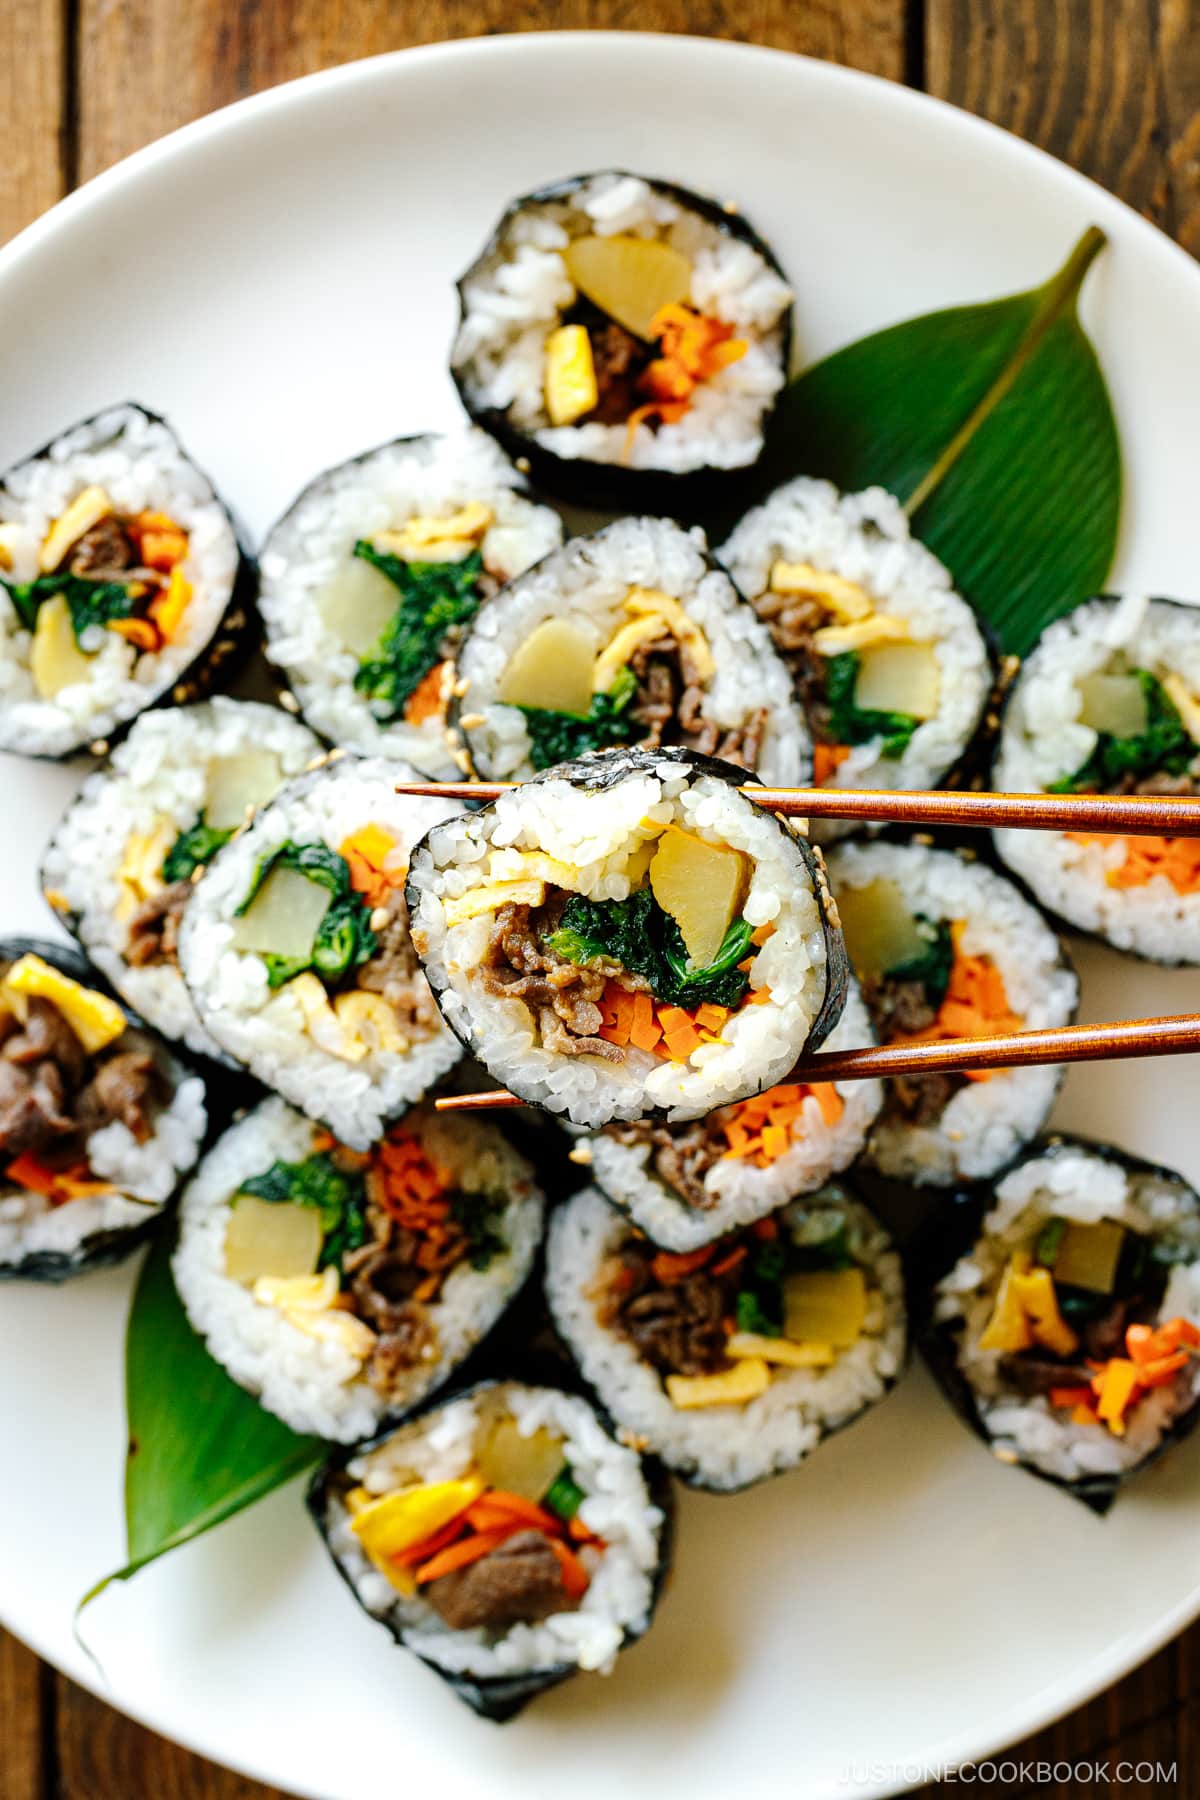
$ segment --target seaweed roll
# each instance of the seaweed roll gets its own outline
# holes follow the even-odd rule
[[[484,250],[460,282],[461,321],[451,356],[451,369],[468,412],[514,455],[528,455],[544,479],[624,477],[626,486],[703,471],[746,469],[760,457],[767,419],[788,376],[792,294],[771,252],[738,212],[668,183],[613,170],[583,175],[521,198],[508,208]]]
[[[962,757],[983,715],[992,682],[988,649],[972,609],[955,590],[947,569],[911,534],[903,508],[881,488],[843,495],[827,482],[800,477],[778,489],[742,519],[718,555],[768,628],[775,646],[794,678],[815,742],[815,779],[819,785],[897,789],[935,788]],[[822,824],[821,836],[838,835],[838,828]]]
[[[73,950],[34,940],[0,940],[0,1276],[58,1281],[126,1256],[154,1227],[183,1177],[197,1161],[208,1124],[204,1082],[183,1069],[97,981],[94,972]]]
[[[1200,791],[1200,607],[1133,595],[1091,600],[1048,627],[1021,669],[1006,706],[994,772],[995,785],[1023,792],[1194,795]],[[1124,837],[1093,834],[1002,831],[995,834],[997,853],[1043,905],[1078,929],[1097,934],[1120,950],[1167,963],[1200,963],[1200,839],[1181,837]]]
[[[524,1099],[588,1127],[660,1112],[672,1120],[690,1119],[783,1081],[802,1050],[818,1046],[836,1023],[845,1001],[846,968],[841,937],[827,907],[823,865],[804,839],[738,792],[744,772],[687,751],[611,751],[584,757],[517,786],[477,813],[434,827],[413,856],[408,889],[413,938],[445,1020],[493,1075]]]
[[[431,1111],[413,1110],[365,1152],[354,1151],[273,1097],[228,1130],[209,1153],[185,1193],[173,1272],[190,1320],[226,1371],[296,1430],[346,1442],[375,1431],[384,1418],[404,1413],[441,1385],[490,1331],[530,1273],[542,1232],[543,1200],[530,1166],[490,1122],[443,1119]]]
[[[320,752],[319,741],[304,725],[278,708],[219,696],[206,703],[143,714],[103,768],[89,777],[56,829],[42,860],[41,881],[45,898],[125,1002],[156,1030],[196,1052],[218,1058],[224,1054],[199,1022],[178,967],[177,944],[180,922],[197,874],[246,821],[249,812],[271,798],[284,782],[299,775]]]
[[[163,419],[129,403],[109,409],[73,428],[0,478],[0,749],[54,758],[108,742],[150,705],[203,698],[238,650],[247,647],[252,620],[242,588],[248,578],[230,513]]]
[[[900,1259],[871,1213],[842,1187],[833,1186],[696,1250],[681,1255],[658,1249],[594,1188],[577,1193],[552,1219],[548,1243],[547,1294],[553,1318],[585,1377],[621,1429],[693,1484],[728,1493],[795,1466],[828,1435],[882,1397],[901,1372],[906,1350],[904,1283]]]
[[[935,1369],[951,1396],[999,1459],[1060,1483],[1101,1512],[1111,1504],[1119,1482],[1191,1427],[1200,1412],[1200,1198],[1180,1176],[1100,1143],[1056,1137],[1032,1149],[981,1203],[972,1203],[957,1223],[962,1253],[935,1286],[928,1349]]]
[[[362,1606],[476,1711],[495,1722],[507,1720],[535,1695],[579,1672],[610,1673],[619,1651],[648,1629],[669,1563],[672,1522],[670,1484],[633,1449],[615,1441],[586,1400],[557,1388],[506,1381],[484,1383],[432,1408],[376,1441],[334,1456],[312,1482],[309,1508],[336,1566]]]
[[[886,1044],[919,1043],[1065,1025],[1072,1019],[1078,999],[1078,981],[1053,931],[1011,883],[967,855],[922,844],[848,842],[829,852],[829,870],[851,963],[860,980],[879,1040]],[[897,1077],[885,1082],[886,1100],[867,1143],[867,1159],[883,1175],[920,1184],[942,1185],[996,1175],[1045,1124],[1064,1074],[1060,1066],[1024,1066],[1004,1070]]]
[[[773,651],[768,633],[725,574],[709,557],[703,532],[660,519],[628,518],[568,543],[483,605],[469,628],[458,659],[460,706],[457,716],[477,771],[485,779],[520,779],[586,751],[631,743],[650,749],[675,744],[740,765],[774,785],[801,785],[812,777],[809,734],[785,665]]]
[[[457,778],[457,738],[447,731],[447,708],[455,686],[454,659],[463,628],[482,600],[560,544],[563,526],[556,512],[529,499],[524,479],[483,431],[402,438],[333,468],[309,484],[271,531],[260,556],[267,657],[288,683],[308,723],[332,744],[406,760],[428,776]]]
[[[870,1127],[883,1105],[883,1084],[872,1079],[835,1083],[787,1083],[693,1121],[677,1124],[641,1120],[610,1125],[572,1152],[573,1160],[589,1164],[596,1183],[657,1246],[680,1253],[694,1250],[735,1229],[759,1220],[790,1200],[815,1191],[860,1156]],[[842,1017],[824,1046],[832,1051],[862,1047],[875,1041],[873,1028],[857,982],[851,980]]]
[[[404,888],[412,847],[432,825],[463,810],[454,802],[396,795],[396,783],[412,777],[403,764],[333,753],[318,767],[281,790],[207,865],[183,914],[178,936],[178,961],[202,1026],[219,1047],[355,1150],[366,1151],[389,1121],[421,1096],[459,1060],[460,1048],[441,1020],[410,940]]]

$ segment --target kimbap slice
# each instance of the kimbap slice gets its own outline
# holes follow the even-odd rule
[[[549,1232],[546,1283],[552,1317],[586,1379],[623,1434],[634,1438],[690,1484],[729,1493],[796,1466],[827,1436],[883,1397],[901,1373],[907,1349],[903,1266],[887,1235],[866,1207],[836,1183],[820,1192],[692,1252],[677,1254],[658,1249],[594,1188],[582,1190],[554,1215]]]
[[[521,198],[508,208],[484,250],[459,283],[461,318],[450,367],[467,411],[513,454],[528,456],[542,480],[600,491],[677,487],[679,476],[750,468],[761,456],[766,422],[788,375],[793,295],[772,253],[739,212],[670,184],[613,170],[582,176]]]
[[[563,528],[558,514],[528,498],[524,479],[483,431],[399,439],[326,472],[307,487],[272,530],[260,556],[267,657],[288,683],[307,721],[325,738],[337,745],[402,759],[436,779],[462,775],[457,737],[447,729],[447,708],[455,686],[454,660],[463,630],[482,600],[561,544]]]
[[[250,575],[228,510],[163,419],[138,406],[126,403],[85,420],[0,478],[0,750],[59,759],[88,746],[102,751],[138,715],[154,704],[202,699],[248,642],[253,620],[246,596]]]
[[[463,811],[456,802],[396,795],[396,783],[413,777],[403,764],[334,753],[317,768],[283,788],[207,865],[183,914],[178,935],[178,962],[203,1029],[226,1053],[357,1151],[369,1149],[387,1122],[424,1095],[458,1060],[461,1048],[442,1022],[410,940],[404,888],[412,847],[433,824]]]
[[[1099,1512],[1107,1511],[1121,1481],[1190,1429],[1200,1415],[1200,1197],[1179,1175],[1106,1145],[1057,1136],[1036,1146],[985,1196],[960,1204],[957,1219],[942,1221],[941,1277],[933,1286],[926,1352],[948,1395],[1001,1462],[1018,1465],[1062,1485]],[[955,1262],[947,1269],[947,1227],[952,1225]]]
[[[993,774],[995,785],[1022,792],[1193,795],[1200,791],[1200,609],[1190,604],[1135,596],[1091,600],[1048,627],[1026,660],[1008,697]],[[1044,906],[1078,929],[1098,935],[1120,950],[1165,963],[1200,964],[1200,840],[1183,837],[1123,837],[1098,834],[1000,831],[994,835],[998,854]]]
[[[223,1368],[295,1430],[347,1442],[376,1431],[384,1419],[405,1413],[442,1384],[491,1330],[530,1274],[542,1232],[543,1200],[531,1167],[496,1127],[485,1121],[441,1118],[431,1110],[412,1110],[364,1153],[350,1148],[273,1096],[228,1130],[209,1153],[184,1195],[172,1270],[189,1318]]]
[[[45,898],[125,1002],[156,1030],[197,1053],[220,1059],[225,1055],[200,1023],[178,966],[177,949],[180,921],[198,873],[246,821],[249,814],[321,754],[318,740],[302,723],[275,707],[218,696],[210,702],[142,715],[104,767],[89,777],[57,828],[41,862],[41,882]]]
[[[768,628],[776,648],[793,675],[815,742],[815,779],[819,785],[900,789],[935,788],[963,755],[982,718],[992,683],[989,654],[976,617],[939,560],[911,535],[904,511],[882,488],[842,495],[828,482],[800,477],[778,489],[742,519],[718,555]],[[839,828],[824,824],[820,835],[838,835]]]
[[[25,939],[0,940],[0,1278],[22,1277],[56,1282],[124,1257],[145,1239],[199,1156],[208,1121],[204,1082],[184,1069],[112,996],[81,956],[63,946]]]
[[[619,1652],[649,1628],[669,1564],[673,1521],[671,1488],[661,1471],[613,1435],[585,1399],[560,1389],[505,1380],[481,1384],[426,1411],[378,1440],[333,1456],[309,1488],[309,1508],[336,1567],[362,1607],[477,1712],[498,1723],[513,1717],[530,1699],[579,1672],[610,1674]]]
[[[1078,1001],[1078,981],[1060,942],[1035,908],[1002,876],[956,851],[884,841],[841,845],[829,853],[829,870],[848,950],[881,1043],[903,1044],[988,1036],[1070,1023]],[[1005,1167],[1045,1124],[1064,1074],[1060,1066],[1026,1066],[974,1074],[937,1074],[897,1077],[885,1082],[886,1100],[868,1140],[866,1158],[882,1175],[919,1184],[943,1185],[993,1176]]]
[[[589,1165],[596,1184],[657,1246],[687,1253],[766,1216],[791,1200],[815,1191],[860,1156],[870,1128],[883,1103],[883,1084],[872,1079],[833,1083],[786,1083],[690,1122],[674,1124],[643,1120],[612,1124],[571,1151],[572,1160]],[[857,981],[850,981],[843,1015],[824,1046],[831,1051],[858,1048],[875,1042],[873,1027]]]
[[[663,1112],[671,1121],[693,1118],[782,1082],[802,1051],[821,1043],[839,1019],[845,1000],[846,968],[841,936],[828,906],[823,865],[805,840],[739,792],[743,771],[684,751],[609,751],[548,770],[474,814],[436,825],[413,855],[408,890],[413,938],[445,1020],[492,1075],[525,1100],[587,1127]]]
[[[457,717],[478,773],[486,779],[525,779],[534,772],[589,751],[616,745],[681,746],[755,771],[769,785],[807,784],[812,775],[810,737],[787,670],[772,648],[769,634],[707,551],[703,532],[660,519],[629,518],[570,542],[484,604],[469,628],[458,660],[460,699]]]

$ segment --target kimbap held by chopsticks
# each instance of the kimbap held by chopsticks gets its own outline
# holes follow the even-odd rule
[[[820,1052],[800,1060],[787,1077],[788,1083],[811,1083],[998,1069],[1029,1065],[1157,1056],[1200,1049],[1200,1013],[1027,1031],[938,1042],[908,1043],[833,1052]],[[439,1110],[467,1110],[524,1105],[522,1099],[503,1089],[444,1096],[435,1101]]]
[[[924,826],[948,826],[1108,833],[1115,835],[1200,837],[1200,798],[1155,795],[1023,794],[985,792],[856,790],[835,788],[774,788],[749,785],[739,790],[762,808],[784,816],[821,817]],[[512,782],[399,783],[398,794],[487,803],[511,789]]]

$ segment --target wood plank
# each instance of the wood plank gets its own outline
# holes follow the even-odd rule
[[[65,95],[64,14],[58,0],[7,0],[4,12],[5,36],[15,49],[0,57],[0,244],[60,198],[70,181],[64,151],[70,142],[63,126],[69,96]]]
[[[401,0],[386,8],[367,0],[347,0],[335,7],[322,0],[265,0],[253,6],[241,0],[127,0],[118,8],[106,0],[80,0],[79,178],[93,175],[158,136],[223,104],[296,76],[388,50],[446,39],[542,28],[550,21],[533,0]],[[554,28],[644,29],[742,39],[833,60],[899,79],[904,71],[904,0],[637,0],[560,0],[553,17]]]
[[[0,1632],[0,1800],[51,1800],[50,1787],[43,1764],[43,1744],[47,1722],[46,1703],[50,1677],[35,1655],[7,1633]]]
[[[188,1752],[127,1719],[60,1676],[57,1680],[57,1780],[53,1793],[47,1792],[45,1800],[287,1800],[279,1791],[240,1777]]]

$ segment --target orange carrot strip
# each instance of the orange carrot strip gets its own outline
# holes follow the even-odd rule
[[[813,748],[813,777],[814,785],[819,787],[827,784],[850,753],[849,746],[817,742]]]
[[[713,1253],[713,1245],[705,1245],[694,1251],[683,1253],[658,1252],[652,1260],[651,1267],[655,1280],[664,1285],[670,1285],[680,1282],[693,1272],[707,1264]]]
[[[747,1255],[747,1249],[744,1244],[736,1246],[712,1266],[711,1273],[714,1277],[727,1274],[740,1265]]]
[[[571,1600],[581,1598],[590,1584],[590,1578],[583,1564],[571,1549],[560,1538],[548,1538],[549,1544],[559,1563],[564,1589]]]
[[[810,1091],[818,1103],[825,1125],[832,1126],[837,1124],[844,1111],[844,1103],[834,1083],[822,1082],[813,1084]]]
[[[449,1522],[427,1537],[403,1550],[392,1553],[391,1560],[401,1567],[413,1567],[426,1561],[462,1536],[466,1528],[466,1517],[464,1512],[460,1512]]]
[[[519,1527],[515,1525],[507,1529],[500,1528],[458,1540],[447,1547],[416,1568],[415,1578],[418,1585],[426,1584],[482,1558],[496,1548]]]
[[[134,645],[139,651],[152,652],[157,650],[161,642],[159,634],[153,623],[146,619],[132,617],[108,620],[108,628]]]
[[[648,993],[638,992],[634,997],[633,1017],[630,1032],[630,1042],[635,1048],[648,1052],[653,1051],[662,1037],[662,1029],[655,1016],[654,1002]]]
[[[406,723],[418,725],[439,717],[443,710],[443,688],[447,663],[441,660],[430,669],[410,695],[403,709],[403,716]]]
[[[533,1502],[510,1491],[492,1488],[487,1490],[468,1510],[467,1517],[473,1523],[476,1510],[498,1515],[490,1522],[496,1526],[508,1517],[550,1533],[561,1528],[561,1522],[555,1515]]]
[[[1181,1369],[1185,1367],[1190,1360],[1186,1351],[1179,1351],[1138,1366],[1137,1378],[1140,1385],[1147,1388],[1167,1385]]]
[[[1087,1384],[1080,1385],[1064,1385],[1050,1388],[1048,1396],[1052,1407],[1069,1409],[1079,1405],[1091,1406],[1092,1398],[1092,1390]]]

